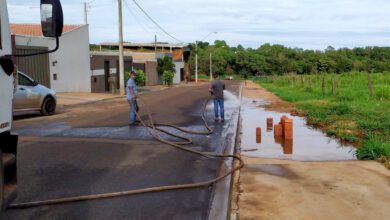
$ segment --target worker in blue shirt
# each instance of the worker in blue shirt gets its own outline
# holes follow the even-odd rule
[[[137,100],[138,94],[136,86],[135,80],[137,76],[135,71],[131,71],[130,77],[126,84],[126,89],[127,99],[130,106],[130,121],[129,126],[131,126],[135,125],[136,116],[136,112],[138,108]]]

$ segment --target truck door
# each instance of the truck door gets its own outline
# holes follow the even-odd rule
[[[11,130],[12,116],[12,109],[13,87],[13,76],[7,75],[3,68],[0,68],[0,98],[1,102],[0,115],[0,133]],[[12,53],[11,44],[11,39],[10,35],[8,18],[6,3],[5,0],[0,0],[0,57]]]

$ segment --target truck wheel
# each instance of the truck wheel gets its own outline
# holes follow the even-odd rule
[[[41,114],[46,116],[51,115],[53,115],[55,112],[56,106],[56,102],[54,98],[50,97],[46,97],[42,105],[41,112]]]

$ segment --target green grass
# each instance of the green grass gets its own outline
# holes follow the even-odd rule
[[[210,76],[205,74],[198,74],[198,79],[209,80],[210,78]]]
[[[323,128],[330,135],[338,137],[343,140],[355,143],[359,147],[357,151],[357,157],[360,159],[376,159],[384,157],[389,161],[390,155],[390,73],[379,73],[371,75],[373,91],[373,96],[370,95],[368,84],[368,73],[352,72],[343,74],[307,75],[302,76],[296,75],[276,76],[264,77],[255,79],[256,82],[277,95],[284,100],[295,103],[298,109],[302,111],[306,116],[309,123]],[[325,95],[322,94],[322,77],[325,76]],[[332,96],[332,77],[334,82],[334,93]]]

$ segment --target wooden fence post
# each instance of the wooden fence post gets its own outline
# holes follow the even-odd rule
[[[368,76],[368,86],[371,99],[372,97],[373,99],[374,94],[373,93],[372,81],[371,77],[371,73],[368,73],[367,78]]]
[[[332,75],[332,96],[334,96],[335,88],[334,78]]]

